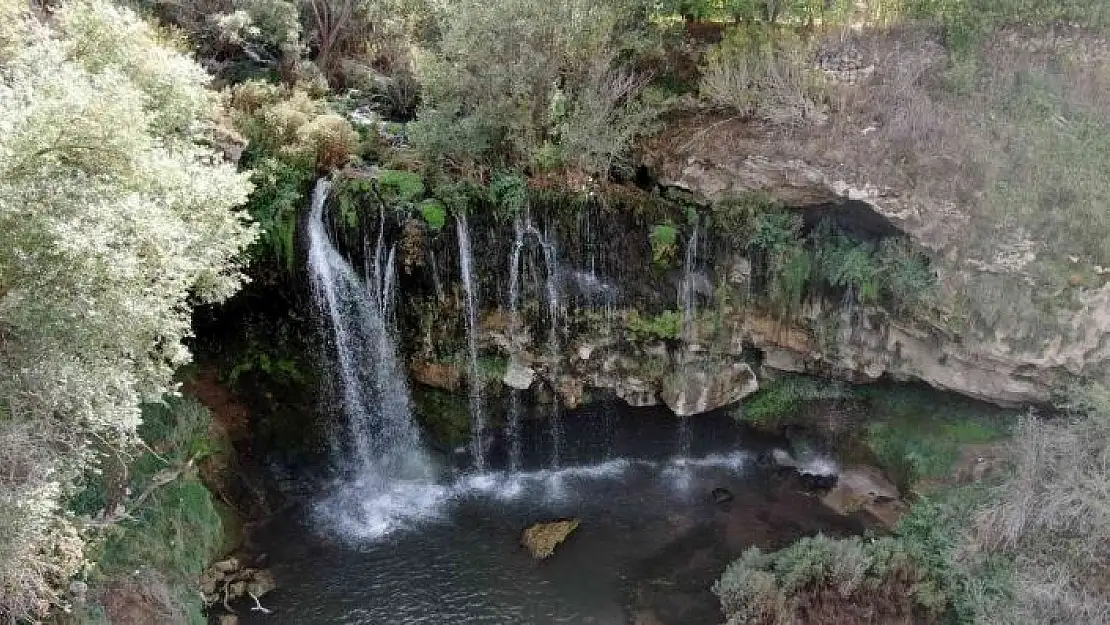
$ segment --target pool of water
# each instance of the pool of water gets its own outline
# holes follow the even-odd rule
[[[493,470],[481,476],[445,467],[437,504],[404,528],[370,540],[357,530],[358,514],[344,516],[346,525],[328,522],[337,516],[324,495],[273,521],[254,536],[280,586],[262,601],[273,614],[243,613],[245,623],[298,624],[438,624],[479,623],[516,624],[682,625],[722,621],[710,585],[728,563],[750,545],[775,547],[818,530],[839,535],[861,530],[858,522],[826,512],[818,500],[762,468],[755,458],[777,442],[759,439],[724,415],[703,415],[689,420],[690,456],[677,459],[678,421],[664,410],[619,408],[610,404],[565,415],[560,467],[550,467],[552,441],[542,422],[529,422],[524,429],[525,468],[513,473],[501,469],[495,453]],[[521,531],[532,523],[576,517],[582,524],[548,561],[536,562],[519,543]],[[711,491],[724,488],[732,494],[732,501],[716,503]]]

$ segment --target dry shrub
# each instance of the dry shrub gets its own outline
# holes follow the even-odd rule
[[[346,118],[329,112],[325,102],[299,89],[291,89],[257,81],[249,81],[236,86],[231,91],[229,101],[235,112],[234,119],[237,128],[248,137],[255,151],[278,155],[284,160],[307,169],[332,169],[342,167],[358,152],[360,137]]]
[[[65,468],[58,450],[69,448],[73,441],[63,432],[50,430],[46,423],[0,422],[0,620],[42,617],[61,600],[57,591],[84,565],[83,543],[65,517],[55,513]]]
[[[114,625],[148,625],[154,623],[169,625],[186,625],[187,617],[178,606],[179,601],[175,598],[165,577],[157,571],[147,568],[143,568],[130,575],[116,579],[108,586],[100,591],[97,598],[110,622]]]
[[[733,110],[743,117],[760,119],[778,125],[795,125],[823,118],[823,82],[820,75],[812,66],[813,54],[811,48],[800,39],[786,31],[774,31],[762,26],[752,26],[734,29],[707,57],[699,87],[700,95],[713,105]]]
[[[749,549],[728,568],[714,587],[730,625],[869,624],[938,623],[946,612],[951,598],[944,592],[944,583],[924,563],[926,546],[904,536],[867,539],[855,536],[838,540],[818,535],[805,538],[777,552],[766,553],[756,548]]]
[[[326,170],[336,169],[347,163],[358,150],[359,136],[348,121],[340,115],[326,114],[315,117],[297,130],[297,149],[313,154],[318,168]]]
[[[1014,559],[1014,600],[1001,622],[1025,625],[1048,623],[1110,623],[1110,594],[1106,593],[1110,576],[1110,396],[1102,386],[1074,391],[1070,414],[1064,419],[1047,420],[1029,416],[1022,419],[1015,433],[1011,450],[1015,471],[1014,477],[998,488],[996,500],[977,515],[974,547],[1011,555]]]

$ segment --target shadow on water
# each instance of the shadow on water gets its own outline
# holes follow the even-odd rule
[[[460,474],[446,484],[444,505],[416,526],[373,541],[353,541],[314,525],[306,509],[276,519],[254,539],[267,554],[280,587],[263,601],[273,615],[243,614],[245,623],[296,624],[444,624],[448,623],[650,625],[717,623],[723,620],[709,587],[727,564],[749,546],[778,547],[804,535],[820,532],[838,535],[860,532],[859,522],[828,513],[814,496],[798,491],[758,465],[756,455],[778,442],[758,438],[721,413],[690,419],[691,451],[688,459],[676,459],[677,420],[664,410],[600,405],[565,415],[565,448],[560,469],[545,468],[551,443],[541,422],[523,424],[523,469],[509,473],[505,454],[491,454],[491,471],[480,476]],[[520,531],[532,523],[566,517],[580,518],[582,526],[545,562],[535,562],[519,544]],[[713,502],[712,489],[725,487],[734,497],[723,505]]]

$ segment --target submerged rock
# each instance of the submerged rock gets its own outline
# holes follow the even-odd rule
[[[713,489],[711,493],[714,503],[718,504],[718,505],[730,502],[734,499],[733,493],[727,489],[719,487]]]
[[[521,544],[528,549],[533,557],[538,560],[546,559],[552,555],[556,546],[566,540],[569,535],[577,529],[580,523],[579,519],[569,519],[535,524],[524,530],[521,539]]]

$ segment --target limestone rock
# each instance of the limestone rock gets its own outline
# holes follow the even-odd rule
[[[502,379],[503,383],[511,388],[519,390],[526,390],[531,387],[535,379],[535,371],[516,358],[511,358]]]
[[[410,368],[413,379],[423,385],[452,392],[456,391],[461,387],[462,373],[460,368],[450,364],[422,361],[412,363]]]
[[[555,393],[565,409],[572,410],[581,405],[585,395],[585,389],[583,381],[580,378],[572,376],[562,376],[555,382]]]
[[[527,548],[535,559],[540,560],[546,559],[552,555],[556,546],[566,540],[569,535],[577,529],[580,523],[579,519],[569,519],[535,524],[523,531],[521,541],[522,545]]]
[[[213,571],[224,576],[226,576],[237,571],[241,568],[241,563],[238,558],[232,557],[224,560],[215,562],[210,568]]]
[[[272,572],[266,569],[254,571],[247,584],[247,592],[255,597],[261,597],[275,589],[277,585]]]
[[[613,389],[618,398],[622,400],[630,406],[635,407],[641,407],[658,405],[659,401],[656,389],[651,384],[637,377],[629,376],[619,380]]]
[[[714,366],[708,363],[692,363],[681,367],[665,380],[661,394],[662,401],[678,416],[689,416],[714,410],[737,402],[758,390],[758,380],[748,364],[741,362],[733,362]]]
[[[579,359],[584,361],[588,361],[591,357],[595,348],[590,344],[583,344],[578,347],[577,354]]]
[[[849,514],[860,511],[865,511],[889,529],[894,529],[903,516],[908,512],[908,506],[899,499],[899,491],[879,470],[872,467],[860,466],[845,469],[841,472],[836,486],[822,498],[822,503],[840,514]]]

